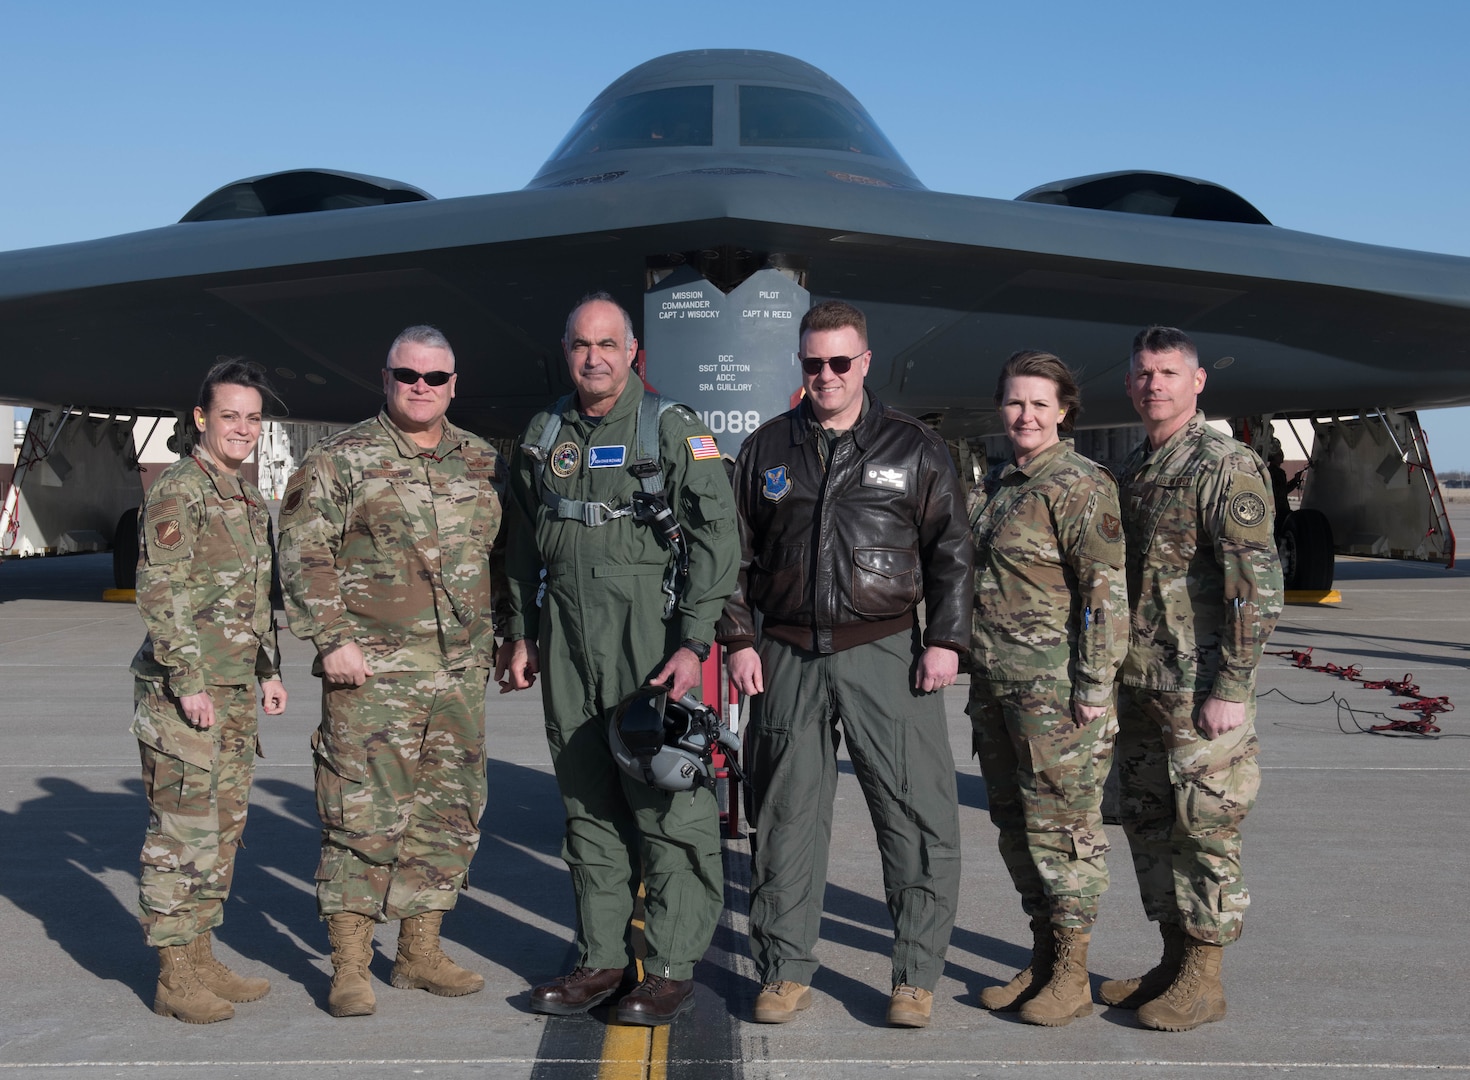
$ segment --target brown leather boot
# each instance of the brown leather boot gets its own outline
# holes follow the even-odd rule
[[[1064,1026],[1077,1017],[1089,1015],[1093,1010],[1087,968],[1087,956],[1090,939],[1090,930],[1056,927],[1051,930],[1054,959],[1050,978],[1020,1009],[1020,1018],[1026,1023],[1055,1027]]]
[[[1161,995],[1139,1007],[1137,1015],[1140,1023],[1155,1030],[1175,1032],[1187,1031],[1206,1023],[1221,1020],[1226,1016],[1226,1003],[1220,976],[1223,946],[1189,938],[1186,942],[1178,976]]]
[[[1104,1004],[1122,1008],[1135,1009],[1163,993],[1173,982],[1178,974],[1183,955],[1187,935],[1180,925],[1159,923],[1164,948],[1161,960],[1155,967],[1142,976],[1124,980],[1107,980],[1100,985],[1098,997]]]
[[[370,972],[375,922],[370,917],[353,913],[333,913],[327,919],[334,972],[328,1000],[328,1010],[333,1017],[369,1015],[375,1012],[375,1001]]]
[[[188,1023],[203,1024],[226,1020],[234,1015],[233,1005],[210,991],[200,979],[191,958],[188,945],[158,948],[160,969],[153,1011],[159,1015],[171,1016]]]
[[[485,985],[483,977],[456,964],[441,950],[439,934],[444,911],[435,910],[401,919],[397,947],[397,954],[391,977],[392,986],[402,989],[420,988],[440,996],[462,996],[480,991]]]
[[[569,973],[536,986],[531,993],[530,1007],[532,1011],[552,1015],[573,1015],[585,1012],[607,1000],[625,985],[630,988],[635,984],[628,979],[624,968],[591,968],[579,965]]]
[[[657,1026],[670,1023],[683,1013],[695,1007],[694,980],[675,980],[652,974],[646,974],[643,980],[619,1002],[616,1013],[619,1023],[649,1026]]]
[[[1053,958],[1053,939],[1051,926],[1044,920],[1032,919],[1033,943],[1032,956],[1026,967],[1018,972],[1005,985],[987,987],[980,992],[979,1000],[982,1007],[992,1011],[1010,1012],[1018,1010],[1026,1001],[1030,1000],[1050,977]]]
[[[212,954],[212,933],[207,931],[195,938],[186,946],[196,973],[204,986],[217,996],[227,1001],[238,1003],[253,1002],[266,996],[270,989],[269,980],[259,977],[244,977],[237,974]]]

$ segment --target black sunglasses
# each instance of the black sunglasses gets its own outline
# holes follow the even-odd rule
[[[410,386],[415,384],[422,378],[429,387],[437,387],[445,385],[455,373],[446,371],[434,371],[420,372],[404,367],[392,367],[384,369],[398,382]]]
[[[829,358],[813,357],[806,357],[800,358],[800,363],[805,374],[812,376],[820,374],[824,364],[830,367],[833,373],[839,375],[847,374],[856,358],[847,356],[834,356]]]

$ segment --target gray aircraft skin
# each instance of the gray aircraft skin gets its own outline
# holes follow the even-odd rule
[[[513,435],[536,408],[569,388],[558,346],[566,312],[586,290],[605,288],[637,314],[652,270],[688,264],[726,289],[765,264],[801,270],[814,300],[839,296],[867,309],[875,360],[868,384],[886,401],[933,420],[948,437],[992,431],[994,375],[1006,355],[1023,346],[1054,350],[1082,372],[1088,425],[1136,422],[1120,383],[1132,334],[1150,322],[1181,326],[1195,337],[1212,375],[1204,401],[1213,416],[1313,415],[1470,404],[1470,259],[1352,243],[1276,228],[1240,198],[1210,184],[1159,174],[1112,174],[1047,185],[1013,201],[927,191],[849,93],[822,71],[779,53],[714,50],[670,54],[634,68],[599,95],[529,186],[517,192],[438,200],[406,184],[320,170],[274,175],[233,184],[204,199],[180,224],[106,239],[0,254],[0,320],[7,351],[0,395],[13,402],[79,405],[97,410],[178,412],[191,405],[202,367],[217,354],[250,355],[272,369],[295,418],[347,421],[378,407],[383,346],[405,325],[430,321],[447,331],[464,374],[453,417],[489,435]]]

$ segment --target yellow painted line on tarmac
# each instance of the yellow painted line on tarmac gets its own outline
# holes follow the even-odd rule
[[[602,1049],[602,1060],[598,1074],[599,1080],[666,1080],[670,1029],[670,1025],[651,1027],[639,1025],[624,1025],[615,1023],[609,1025]]]
[[[125,589],[109,588],[104,591],[102,596],[103,602],[132,603],[136,603],[135,589]]]
[[[666,1080],[670,1029],[671,1025],[653,1026],[620,1024],[614,1017],[608,1025],[601,1053],[598,1080]],[[637,956],[637,974],[640,980],[645,975],[641,959],[647,950],[643,934],[645,925],[641,906],[645,893],[640,883],[638,905],[631,923],[634,948]]]
[[[1342,602],[1342,597],[1339,591],[1335,589],[1328,590],[1285,590],[1285,600],[1286,604],[1305,605],[1338,604]]]

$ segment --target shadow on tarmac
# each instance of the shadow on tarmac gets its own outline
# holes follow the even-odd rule
[[[98,979],[127,986],[147,1008],[152,1006],[156,968],[133,909],[122,903],[101,877],[117,870],[135,877],[148,817],[140,780],[124,781],[125,792],[94,792],[63,776],[42,776],[34,782],[45,794],[21,803],[13,813],[0,812],[0,894],[35,918],[78,965]],[[322,1010],[329,987],[318,961],[330,950],[316,911],[313,874],[320,854],[314,791],[311,787],[258,774],[225,919],[215,936],[255,968],[302,986]],[[530,981],[543,975],[549,958],[565,954],[565,938],[525,924],[505,910],[508,905],[564,922],[571,909],[564,871],[532,853],[556,856],[560,844],[561,818],[539,811],[556,798],[554,779],[531,768],[490,760],[490,790],[497,795],[490,814],[525,819],[502,823],[514,844],[487,830],[471,870],[474,887],[464,892],[444,931],[447,938]],[[384,984],[389,981],[393,957],[378,949],[372,971]]]

